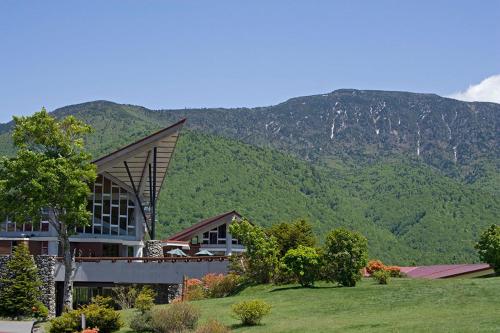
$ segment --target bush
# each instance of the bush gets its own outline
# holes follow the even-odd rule
[[[119,286],[121,287],[113,288],[113,293],[115,302],[118,304],[121,309],[128,309],[134,307],[135,301],[139,292],[138,289],[132,286]]]
[[[318,278],[320,265],[320,257],[314,248],[305,246],[299,245],[297,249],[289,249],[284,258],[283,257],[283,262],[288,270],[290,270],[295,276],[301,285],[305,287],[314,285],[315,280]]]
[[[370,275],[379,270],[382,270],[386,268],[386,266],[379,260],[370,260],[366,268],[367,273],[370,274]]]
[[[154,308],[152,311],[152,325],[155,331],[159,333],[180,332],[187,330],[191,330],[195,328],[200,316],[200,310],[187,302],[181,302],[172,304],[166,307]]]
[[[49,310],[48,309],[43,303],[39,302],[37,302],[35,306],[32,309],[32,314],[34,318],[38,321],[43,321],[47,319],[49,314]]]
[[[393,277],[397,278],[402,277],[402,273],[401,272],[400,267],[396,266],[387,266],[386,265],[385,270],[389,272],[391,277]]]
[[[241,321],[243,325],[255,325],[259,324],[264,316],[270,313],[271,307],[269,304],[261,300],[256,299],[252,300],[245,301],[238,303],[232,305],[232,310],[234,317]]]
[[[51,326],[49,332],[52,333],[63,333],[79,331],[81,330],[81,314],[85,314],[87,326],[99,328],[99,333],[110,333],[119,330],[123,324],[120,318],[120,314],[109,307],[93,303],[91,303],[73,311],[67,312],[60,316],[51,320]]]
[[[144,332],[154,332],[154,330],[152,322],[152,316],[151,311],[147,311],[143,313],[136,313],[131,319],[130,324],[130,328],[135,332],[143,333]]]
[[[110,308],[114,308],[114,302],[112,298],[107,296],[104,296],[98,295],[94,297],[92,297],[91,302],[99,306]]]
[[[478,251],[479,256],[482,261],[488,263],[494,270],[496,274],[500,274],[500,225],[492,225],[482,233],[478,242],[475,247]]]
[[[202,281],[197,279],[189,279],[186,284],[186,288],[187,288],[185,295],[186,300],[192,301],[199,300],[206,298],[206,296]]]
[[[135,308],[141,312],[143,314],[146,312],[151,310],[154,305],[154,300],[156,296],[156,293],[150,288],[146,286],[146,287],[142,288],[135,301]]]
[[[367,240],[364,236],[359,233],[348,230],[344,228],[339,228],[330,232],[326,238],[323,253],[324,258],[323,273],[325,280],[338,283],[344,286],[354,287],[357,281],[361,280],[362,275],[361,270],[366,266],[367,262],[368,249]]]
[[[390,279],[391,275],[390,271],[382,269],[380,270],[378,270],[373,273],[372,276],[379,284],[388,284],[388,283]]]
[[[219,274],[209,274],[205,275],[202,279],[203,286],[206,296],[210,298],[216,298],[225,297],[230,295],[236,291],[239,287],[241,282],[241,278],[237,275],[231,273],[227,275]]]
[[[215,320],[211,320],[199,327],[196,331],[196,333],[228,333],[232,331],[227,327],[221,323]]]

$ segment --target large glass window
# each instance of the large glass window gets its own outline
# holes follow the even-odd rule
[[[135,236],[136,225],[135,220],[135,207],[132,195],[111,180],[99,174],[93,187],[93,194],[89,201],[89,207],[92,213],[92,225],[84,229],[85,233],[119,236],[122,235]]]

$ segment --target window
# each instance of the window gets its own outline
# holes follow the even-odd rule
[[[48,241],[41,241],[41,255],[48,255]]]

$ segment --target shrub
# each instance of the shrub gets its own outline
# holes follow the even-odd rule
[[[232,294],[239,288],[241,281],[240,276],[231,273],[226,275],[220,274],[209,274],[205,275],[202,279],[203,286],[206,296],[212,298],[216,298],[225,297]]]
[[[211,320],[199,327],[196,331],[196,333],[228,333],[232,331],[227,327],[221,323],[215,320]]]
[[[379,270],[385,269],[387,267],[379,260],[370,260],[366,268],[367,273],[370,274],[370,275]]]
[[[99,333],[99,329],[97,328],[92,328],[90,329],[86,329],[81,332],[82,333]]]
[[[478,242],[475,247],[478,251],[479,256],[482,261],[488,263],[494,270],[496,274],[500,274],[500,225],[492,225],[482,233]]]
[[[368,253],[367,239],[359,233],[348,230],[344,228],[339,228],[330,232],[326,238],[323,252],[324,258],[323,273],[325,280],[338,283],[344,286],[354,287],[357,281],[361,280],[362,275],[361,270],[366,266]]]
[[[191,330],[195,328],[200,316],[200,310],[187,302],[181,302],[172,304],[166,307],[154,308],[152,311],[152,325],[155,331],[159,333],[180,332],[187,330]]]
[[[146,286],[146,287],[142,288],[135,301],[135,308],[144,314],[146,312],[151,310],[154,305],[154,300],[156,296],[156,293],[150,288]]]
[[[94,297],[92,297],[91,302],[99,306],[110,308],[114,308],[114,302],[112,298],[107,296],[104,296],[98,295]]]
[[[131,319],[130,324],[130,328],[135,332],[143,333],[144,332],[154,332],[154,330],[152,322],[152,316],[151,311],[147,311],[143,313],[136,313]]]
[[[37,302],[35,306],[32,309],[32,314],[34,318],[38,321],[43,321],[47,319],[49,314],[49,310],[48,309],[43,303],[39,302]]]
[[[39,288],[41,284],[38,274],[38,270],[28,249],[24,244],[16,246],[12,255],[6,263],[4,267],[5,272],[0,279],[0,292],[2,301],[0,303],[0,315],[13,318],[25,316],[31,316],[33,313],[33,307],[37,305],[40,294]]]
[[[297,249],[290,249],[286,254],[283,261],[287,269],[293,273],[301,285],[306,287],[314,285],[315,280],[318,278],[320,265],[320,257],[314,248],[305,246],[299,245]]]
[[[91,303],[73,311],[67,312],[60,316],[51,320],[51,326],[49,332],[52,333],[62,333],[73,332],[81,330],[81,314],[84,314],[86,318],[86,324],[90,327],[98,327],[100,333],[110,333],[119,330],[123,324],[120,318],[120,314],[109,307],[93,303]]]
[[[391,277],[393,277],[397,278],[402,276],[401,273],[400,267],[396,266],[387,266],[386,265],[385,270],[389,272]]]
[[[113,293],[115,302],[118,304],[121,309],[128,309],[134,307],[135,301],[139,292],[138,289],[132,286],[119,286],[121,287],[113,288]]]
[[[237,270],[244,272],[248,280],[255,283],[266,283],[270,282],[278,267],[279,262],[278,257],[279,251],[278,244],[275,238],[266,234],[262,228],[253,225],[246,220],[230,224],[230,231],[233,236],[244,244],[246,251],[242,256],[244,259],[239,261],[243,266]]]
[[[232,305],[232,310],[234,317],[240,320],[243,325],[256,325],[260,323],[263,317],[269,313],[271,309],[270,305],[264,301],[257,299],[253,300],[249,300],[238,303]]]
[[[391,275],[390,271],[382,269],[380,270],[378,270],[373,273],[372,276],[379,284],[388,284]]]

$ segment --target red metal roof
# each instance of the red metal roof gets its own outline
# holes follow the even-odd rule
[[[401,272],[405,273],[408,277],[415,278],[427,278],[431,279],[446,278],[454,277],[466,274],[489,270],[491,267],[487,264],[480,263],[482,264],[461,264],[439,265],[422,266],[410,267],[400,267]]]
[[[195,224],[190,227],[183,230],[163,241],[189,241],[190,236],[197,231],[229,215],[236,215],[241,218],[243,216],[234,210],[229,212],[228,212],[206,219],[201,221]]]

